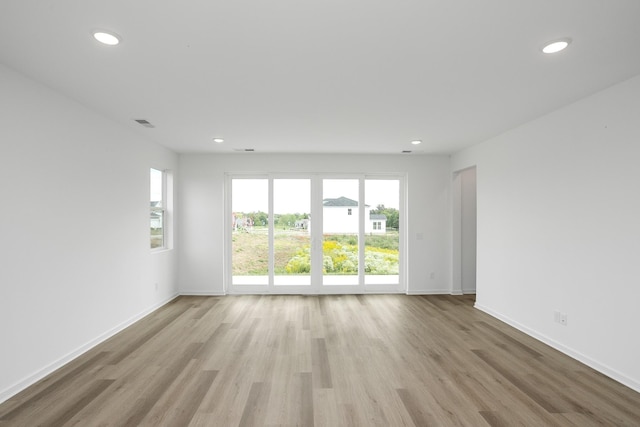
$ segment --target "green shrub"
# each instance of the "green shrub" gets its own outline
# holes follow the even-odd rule
[[[332,258],[330,256],[324,255],[323,258],[323,272],[325,273],[329,271],[333,271],[334,270],[334,266]]]
[[[289,274],[302,274],[310,272],[310,264],[308,256],[299,256],[297,255],[290,259],[285,268],[286,272]]]
[[[346,244],[346,240],[341,242],[339,238],[326,239],[323,243],[323,274],[357,274],[358,270],[358,253],[356,244]],[[391,275],[398,274],[399,268],[399,254],[397,249],[367,246],[365,249],[365,270],[368,274]],[[285,269],[288,274],[307,274],[311,271],[310,262],[310,249],[308,245],[301,249],[299,249],[296,253],[287,263]]]
[[[398,274],[399,268],[399,259],[398,252],[386,249],[374,248],[367,248],[365,250],[365,271],[370,274],[385,275],[394,275]]]

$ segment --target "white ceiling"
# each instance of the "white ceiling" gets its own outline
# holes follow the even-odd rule
[[[0,0],[0,62],[47,85],[142,135],[178,152],[229,152],[250,147],[259,152],[335,153],[400,153],[403,149],[423,153],[450,153],[484,140],[576,100],[640,73],[640,1],[634,0],[261,0],[108,0]],[[102,46],[90,36],[93,29],[108,29],[122,36],[119,47]],[[546,56],[539,51],[546,41],[567,36],[574,40],[565,52]],[[156,126],[151,130],[132,121],[144,118]],[[425,141],[416,148],[409,143],[414,138]],[[214,137],[226,138],[223,144],[212,143]]]

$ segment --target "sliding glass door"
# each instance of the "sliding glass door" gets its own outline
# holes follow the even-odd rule
[[[227,232],[228,270],[226,288],[228,293],[338,293],[401,292],[406,288],[401,280],[402,272],[402,234],[401,229],[402,177],[358,176],[324,176],[319,174],[304,176],[282,176],[266,174],[261,176],[230,175],[227,179],[229,228]]]
[[[366,219],[364,237],[364,256],[365,260],[364,279],[365,285],[399,285],[400,257],[400,234],[399,230],[400,210],[400,181],[396,179],[382,179],[365,179]]]
[[[345,285],[359,285],[359,266],[361,266],[359,249],[360,229],[360,179],[323,179],[322,184],[323,197],[322,202],[322,248],[323,270],[322,284],[326,286]]]
[[[269,215],[269,181],[265,178],[246,178],[242,179],[233,179],[231,183],[231,195],[232,193],[230,228],[232,234],[231,245],[232,284],[244,286],[258,285],[267,286],[269,282],[268,278],[269,270],[269,242],[270,238]]]
[[[311,179],[278,179],[273,179],[273,247],[274,257],[273,261],[274,281],[274,286],[311,286],[311,241],[310,228],[311,222],[310,218],[311,208]]]

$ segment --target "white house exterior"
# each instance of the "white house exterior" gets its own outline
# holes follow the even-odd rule
[[[354,200],[344,197],[330,198],[323,200],[323,233],[330,234],[358,234],[358,202]],[[365,233],[372,234],[382,234],[386,233],[386,215],[370,214],[370,206],[364,204],[366,222],[365,223]]]
[[[386,234],[386,219],[387,221],[386,215],[382,214],[373,214],[369,213],[369,220],[367,224],[365,224],[365,232],[373,234]],[[371,228],[371,230],[366,229],[368,224]]]

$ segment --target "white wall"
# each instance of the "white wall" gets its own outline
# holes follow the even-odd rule
[[[640,392],[640,342],[638,338],[640,289],[639,269],[640,247],[640,75],[458,154],[452,158],[452,171],[477,165],[478,251],[477,264],[477,306],[568,353]],[[568,314],[568,325],[563,326],[553,320],[555,310]]]
[[[179,167],[181,176],[179,190],[180,222],[180,247],[179,264],[181,292],[199,294],[223,294],[224,236],[224,181],[226,172],[337,173],[396,173],[407,174],[408,206],[408,277],[410,293],[449,293],[451,289],[450,270],[450,165],[449,157],[358,155],[269,155],[254,153],[218,155],[181,154]]]
[[[149,167],[176,169],[178,157],[42,86],[0,65],[0,300],[0,402],[111,334],[132,320],[167,301],[177,293],[177,258],[174,251],[149,254]]]

